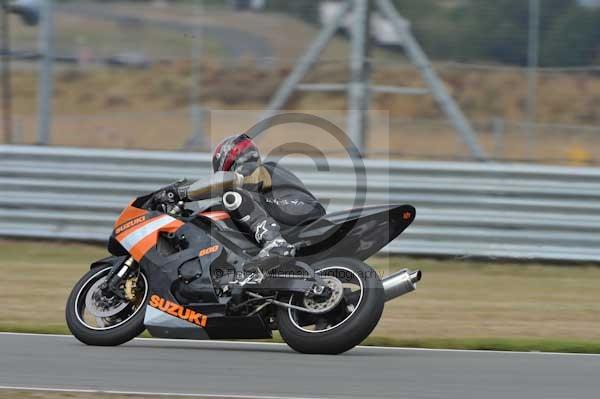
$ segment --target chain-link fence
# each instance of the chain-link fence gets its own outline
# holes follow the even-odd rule
[[[51,145],[163,149],[203,148],[201,136],[210,134],[210,110],[263,109],[327,18],[327,9],[336,3],[321,1],[195,1],[166,1],[56,2],[55,11],[53,118]],[[600,52],[600,9],[589,2],[540,0],[538,33],[532,36],[531,2],[507,0],[494,2],[425,0],[421,1],[395,1],[400,13],[411,21],[413,31],[455,99],[472,122],[482,145],[494,159],[571,163],[600,163]],[[369,130],[366,153],[378,156],[384,152],[396,157],[439,159],[470,159],[470,154],[431,96],[372,94],[371,109],[389,111],[391,135],[380,141],[376,125]],[[27,27],[11,16],[14,125],[11,140],[16,143],[36,143],[37,28]],[[370,57],[373,81],[378,84],[415,87],[425,86],[417,69],[408,61],[381,17],[371,22],[374,42]],[[344,28],[324,52],[305,81],[312,83],[342,83],[348,80],[349,41]],[[344,109],[347,103],[343,93],[305,93],[294,95],[287,109]],[[530,74],[531,50],[538,49],[536,75]],[[537,82],[532,93],[532,75]],[[336,122],[345,127],[343,118]],[[539,39],[532,48],[532,38]],[[233,132],[211,132],[220,135]]]

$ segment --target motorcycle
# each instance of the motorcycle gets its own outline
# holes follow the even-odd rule
[[[150,196],[136,198],[121,214],[115,224],[108,246],[111,256],[93,263],[88,271],[74,286],[66,304],[66,319],[69,329],[76,338],[87,345],[116,346],[131,340],[147,329],[153,337],[184,339],[269,339],[277,329],[283,340],[297,352],[316,354],[340,354],[356,346],[372,332],[381,318],[385,302],[413,291],[421,277],[421,271],[402,270],[382,280],[372,267],[363,262],[403,232],[414,221],[416,210],[410,205],[373,206],[329,214],[307,225],[290,228],[283,235],[298,249],[295,258],[257,258],[259,248],[249,235],[238,230],[219,202],[208,203],[193,211],[185,208],[182,203],[169,213],[157,212],[146,207]]]

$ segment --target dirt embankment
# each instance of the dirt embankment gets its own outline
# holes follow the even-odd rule
[[[187,110],[191,100],[192,73],[190,63],[182,62],[163,64],[140,70],[94,68],[61,70],[57,72],[53,104],[55,112],[54,129],[55,144],[129,148],[180,149],[192,130]],[[582,163],[600,160],[600,129],[539,126],[529,139],[524,125],[509,122],[525,120],[527,85],[525,73],[518,70],[472,70],[441,64],[438,68],[452,93],[470,119],[474,120],[483,145],[498,158],[515,160],[530,159],[541,161]],[[457,158],[469,156],[467,150],[441,112],[431,96],[403,96],[386,94],[373,96],[371,109],[389,112],[390,124],[382,129],[378,125],[370,131],[367,143],[371,150],[384,150],[403,157]],[[201,71],[200,97],[204,107],[215,110],[258,110],[263,109],[291,67],[286,65],[262,70],[249,61],[239,65],[204,64]],[[540,77],[538,119],[539,123],[600,126],[600,75],[580,73],[542,73]],[[33,142],[35,129],[36,91],[36,71],[15,72],[14,85],[15,112],[20,117],[23,142]],[[307,93],[295,95],[286,108],[298,110],[340,110],[340,116],[346,105],[344,96],[337,93]],[[424,87],[419,75],[412,67],[384,65],[374,69],[373,78],[374,83],[410,87]],[[307,76],[306,82],[344,82],[347,78],[347,69],[325,64]],[[493,120],[509,121],[501,125],[502,133],[499,137]],[[215,130],[228,132],[241,127],[219,126]],[[167,128],[171,132],[167,138],[163,133]]]

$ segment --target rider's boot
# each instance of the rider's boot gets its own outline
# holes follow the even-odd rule
[[[295,256],[295,247],[287,242],[281,235],[279,224],[258,204],[246,190],[240,189],[235,189],[237,190],[228,192],[223,195],[223,203],[225,208],[229,213],[234,221],[243,227],[244,229],[253,234],[255,241],[263,248],[258,255],[259,258],[265,258],[274,256],[291,257]]]
[[[263,258],[274,256],[287,257],[291,257],[295,256],[295,247],[287,242],[279,233],[275,238],[269,239],[264,239],[263,242],[258,242],[262,245],[263,249],[259,252],[258,257]],[[270,225],[272,227],[276,222]]]

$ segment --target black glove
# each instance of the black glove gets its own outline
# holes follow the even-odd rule
[[[181,200],[178,188],[176,184],[174,184],[163,188],[154,194],[154,198],[157,202],[168,203],[176,203]]]
[[[180,213],[182,209],[182,205],[181,203],[184,199],[182,197],[181,182],[172,184],[161,189],[152,195],[150,202],[150,208],[165,213],[171,214],[176,213]]]

